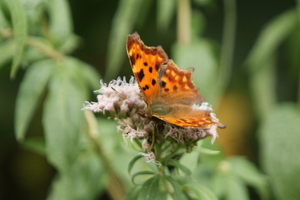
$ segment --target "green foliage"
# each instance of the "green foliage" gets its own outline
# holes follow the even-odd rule
[[[289,10],[277,16],[265,25],[245,62],[248,70],[249,82],[257,118],[260,148],[259,156],[266,175],[262,174],[252,163],[242,157],[225,158],[219,151],[210,150],[212,146],[199,142],[198,147],[188,154],[182,151],[172,152],[161,161],[162,166],[152,163],[146,163],[144,158],[135,151],[141,149],[141,144],[136,141],[125,146],[121,134],[116,133],[116,123],[103,118],[96,120],[92,114],[81,111],[84,101],[89,100],[89,94],[99,86],[100,75],[89,65],[70,55],[78,46],[80,39],[74,32],[71,12],[68,0],[0,0],[0,69],[4,68],[7,64],[11,64],[10,77],[15,78],[21,66],[25,68],[25,74],[21,82],[16,100],[15,115],[15,136],[24,148],[46,157],[49,162],[58,171],[49,190],[48,199],[94,199],[104,192],[108,192],[112,199],[119,199],[113,195],[118,194],[127,200],[136,199],[171,199],[190,200],[194,199],[213,200],[220,199],[229,200],[234,199],[245,200],[250,199],[248,187],[252,187],[261,200],[270,199],[270,189],[276,199],[299,199],[299,163],[298,154],[300,142],[297,125],[300,121],[300,111],[297,103],[280,103],[276,90],[278,83],[278,49],[285,44],[284,52],[288,52],[288,61],[285,65],[285,70],[289,71],[299,81],[300,52],[299,33],[299,8]],[[194,80],[195,84],[201,86],[200,91],[210,103],[217,104],[228,86],[228,81],[231,77],[232,53],[234,49],[236,14],[234,1],[224,0],[224,22],[227,26],[224,29],[222,45],[203,36],[206,20],[204,14],[191,6],[188,11],[192,19],[186,31],[178,24],[177,35],[183,34],[189,40],[185,41],[179,39],[171,45],[171,56],[180,68],[195,67]],[[147,29],[143,22],[155,19],[150,11],[153,1],[125,0],[119,1],[113,20],[108,44],[106,73],[103,77],[108,80],[115,78],[120,72],[122,64],[125,59],[125,37],[138,27]],[[179,19],[177,1],[162,0],[156,2],[156,25],[160,32],[169,34],[175,18]],[[38,109],[42,109],[43,137],[33,137],[27,132]],[[212,1],[193,0],[192,3],[206,7],[216,2]]]
[[[269,112],[265,122],[260,128],[260,140],[262,148],[261,161],[270,178],[275,195],[280,199],[298,199],[300,195],[299,187],[300,183],[299,178],[299,165],[300,161],[298,157],[300,141],[298,127],[300,119],[300,111],[299,106],[291,103],[287,103],[276,106],[271,112]]]
[[[278,16],[269,23],[262,31],[248,58],[247,57],[246,63],[249,67],[251,87],[255,100],[255,104],[258,116],[261,120],[261,125],[259,129],[261,149],[262,150],[260,158],[266,172],[269,176],[276,199],[299,199],[299,182],[296,177],[300,174],[298,168],[300,162],[297,155],[299,144],[298,133],[296,125],[299,121],[300,112],[298,108],[295,104],[284,104],[280,103],[277,97],[275,88],[278,83],[276,75],[278,73],[276,68],[278,60],[276,58],[278,49],[284,42],[289,41],[289,47],[288,52],[291,52],[288,57],[291,61],[285,64],[286,70],[299,72],[300,63],[298,58],[299,56],[295,54],[300,47],[296,36],[299,32],[299,10],[292,9]],[[291,46],[291,40],[293,40],[293,44]],[[261,193],[265,193],[263,190]]]

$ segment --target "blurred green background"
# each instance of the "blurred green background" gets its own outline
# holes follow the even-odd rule
[[[217,141],[224,150],[226,156],[240,155],[245,156],[253,162],[263,172],[267,169],[271,173],[280,173],[267,164],[276,165],[274,160],[261,159],[271,153],[274,149],[278,149],[278,159],[287,155],[293,160],[294,172],[298,170],[300,178],[300,163],[296,153],[300,149],[293,146],[296,143],[286,144],[285,139],[299,142],[299,137],[292,133],[300,133],[299,128],[295,129],[300,122],[299,117],[299,62],[299,48],[300,44],[299,35],[299,16],[297,31],[284,38],[284,36],[277,38],[278,44],[266,47],[268,43],[264,46],[263,42],[273,37],[272,33],[261,39],[262,47],[270,48],[265,51],[273,52],[271,58],[265,59],[267,64],[274,63],[272,70],[266,71],[263,66],[261,70],[252,63],[258,61],[259,55],[263,55],[264,51],[256,53],[256,57],[250,53],[254,46],[258,47],[258,39],[268,25],[277,17],[288,11],[297,7],[297,1],[287,0],[275,1],[236,1],[236,28],[232,67],[228,83],[220,98],[214,106],[216,114],[222,123],[227,125],[227,129],[218,131],[220,136]],[[121,13],[120,6],[126,7],[127,2],[130,6],[130,1],[68,0],[74,32],[80,38],[79,46],[71,55],[93,66],[106,81],[119,76],[125,76],[130,77],[132,74],[129,63],[126,57],[125,44],[126,35],[137,30],[146,45],[151,46],[161,45],[171,58],[175,60],[180,68],[184,68],[172,53],[174,51],[172,46],[177,39],[177,23],[175,13],[171,17],[167,27],[160,27],[158,20],[158,13],[165,8],[156,1],[143,1],[142,10],[137,11],[132,24],[129,16],[126,21],[119,22],[117,15]],[[49,193],[49,188],[56,171],[47,161],[44,156],[31,152],[16,141],[14,126],[14,117],[17,92],[24,75],[25,69],[21,68],[17,73],[14,80],[10,80],[10,61],[0,68],[0,189],[0,199],[45,199]],[[222,43],[224,20],[224,1],[204,0],[191,1],[192,10],[198,13],[201,24],[199,28],[202,36],[219,47]],[[263,88],[266,84],[260,79],[266,80],[270,76],[258,77],[252,74],[268,74],[268,72],[274,74],[271,86],[276,98],[274,102],[279,105],[286,102],[292,102],[283,108],[276,109],[273,114],[264,112],[264,103],[259,103],[259,97],[264,97],[270,95],[252,88]],[[27,136],[43,136],[43,128],[41,123],[42,109],[41,104],[27,130]],[[129,30],[123,38],[116,36],[117,30],[116,26],[123,30]],[[274,199],[283,199],[282,196],[274,194],[274,190],[280,188],[280,185],[271,186]],[[115,74],[109,72],[109,65],[120,65],[120,70],[115,70]],[[202,85],[198,85],[204,96],[209,96],[209,89],[202,89]],[[274,147],[268,143],[273,136],[282,136],[273,143]],[[112,58],[114,52],[120,52],[121,56],[114,62]],[[109,199],[108,195],[104,192],[96,199]],[[124,46],[117,45],[112,49],[112,43],[118,44],[119,40],[123,42]],[[210,84],[218,84],[218,79],[214,79]],[[195,63],[193,67],[198,71],[197,66],[202,63]],[[95,101],[97,96],[92,95],[90,100]],[[276,180],[287,184],[286,179]],[[122,29],[127,23],[129,24],[127,29]],[[289,124],[284,121],[292,122],[295,126]],[[299,180],[296,185],[300,189]],[[294,174],[287,172],[287,176]],[[273,130],[268,129],[273,126]],[[292,145],[294,149],[289,149]]]

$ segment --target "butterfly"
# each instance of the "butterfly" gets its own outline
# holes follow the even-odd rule
[[[169,123],[182,127],[198,127],[206,129],[210,128],[211,125],[217,125],[220,127],[224,126],[212,119],[211,111],[206,109],[202,109],[198,106],[194,106],[194,104],[201,104],[204,100],[203,96],[199,93],[198,88],[192,83],[192,75],[193,69],[183,70],[179,69],[175,63],[170,59],[161,46],[151,47],[146,46],[140,38],[139,34],[136,32],[127,36],[126,48],[132,69],[134,75],[141,91],[143,98],[147,105],[146,112],[152,116]]]

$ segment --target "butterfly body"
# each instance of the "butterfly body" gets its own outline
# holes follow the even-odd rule
[[[131,64],[132,70],[140,88],[143,98],[147,105],[146,112],[155,117],[172,124],[183,127],[195,127],[208,128],[212,125],[219,125],[220,123],[213,121],[209,110],[198,109],[200,108],[192,105],[194,104],[201,104],[204,100],[203,96],[199,93],[198,88],[192,83],[192,75],[193,69],[183,70],[179,69],[174,62],[170,59],[164,51],[161,46],[153,47],[149,47],[145,45],[136,32],[127,36],[127,53]]]

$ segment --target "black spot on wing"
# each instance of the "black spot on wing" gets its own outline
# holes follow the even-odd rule
[[[152,73],[152,69],[154,68],[150,67],[149,68],[149,72]]]
[[[144,76],[144,72],[142,68],[137,74],[137,76],[140,82],[141,81],[142,81],[145,75]]]
[[[130,61],[133,66],[135,63],[135,58],[132,56],[130,56]]]
[[[176,85],[174,85],[173,89],[175,92],[178,88]]]
[[[153,86],[156,84],[156,80],[154,79],[152,79],[152,82],[151,82]]]
[[[149,89],[149,87],[150,86],[146,85],[142,88],[143,90],[144,91],[145,91]]]
[[[166,86],[166,82],[162,81],[160,83],[161,87],[165,87]]]
[[[146,62],[142,63],[145,65],[143,66],[148,66],[148,63]]]
[[[165,92],[166,92],[170,91],[169,90],[167,87],[165,90],[164,88]]]
[[[136,54],[136,59],[139,59],[143,57],[139,54]]]

